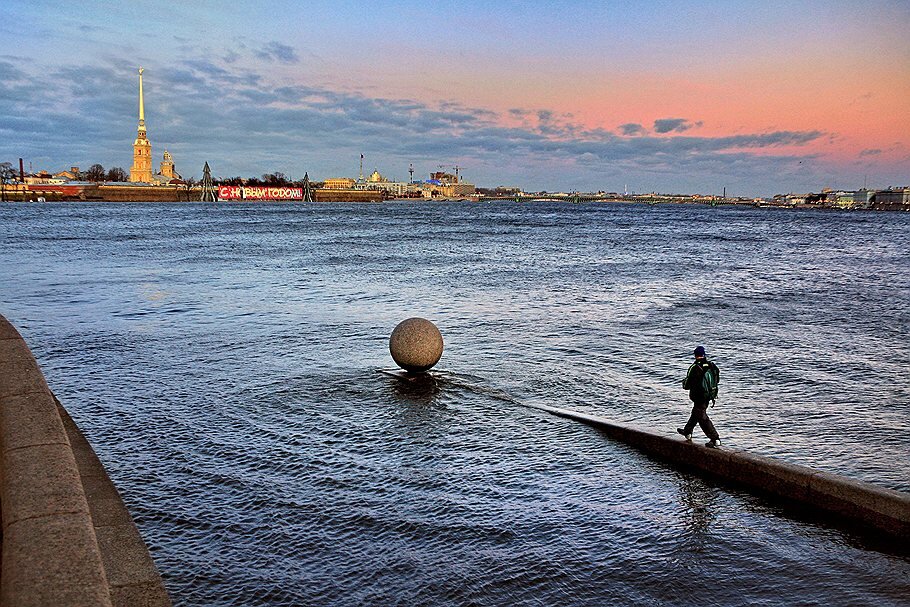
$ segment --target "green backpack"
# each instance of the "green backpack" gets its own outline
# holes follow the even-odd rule
[[[708,400],[716,401],[718,390],[718,374],[716,366],[710,363],[699,364],[703,371],[701,381],[702,392]]]

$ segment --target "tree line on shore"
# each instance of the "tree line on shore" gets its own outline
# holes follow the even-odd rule
[[[102,182],[106,181],[113,182],[123,182],[128,181],[128,175],[124,169],[120,167],[114,167],[106,171],[101,164],[92,164],[86,172],[81,172],[77,179],[80,180],[95,182]]]
[[[212,179],[216,185],[245,186],[294,187],[303,187],[304,179],[293,180],[285,174],[281,172],[262,174],[261,177],[253,177],[245,178],[238,176],[227,178]]]
[[[123,182],[128,180],[128,174],[122,167],[114,167],[106,171],[101,164],[92,164],[87,171],[79,171],[73,175],[73,180],[82,181],[100,182],[109,181]],[[2,162],[0,165],[0,179],[5,183],[11,183],[19,180],[19,173],[10,162]]]

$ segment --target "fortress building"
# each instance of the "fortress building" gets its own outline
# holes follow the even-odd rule
[[[149,183],[152,181],[152,170],[151,145],[147,137],[144,116],[144,105],[142,79],[143,69],[140,67],[138,71],[139,75],[139,114],[138,133],[133,145],[133,163],[130,170],[129,181]]]
[[[175,170],[175,165],[172,157],[170,153],[165,149],[163,160],[160,165],[160,175],[168,178],[172,179],[176,177]]]
[[[160,172],[151,176],[151,182],[157,185],[165,185],[175,183],[183,183],[182,177],[175,169],[175,164],[171,155],[167,150],[164,151],[163,160],[160,164]]]

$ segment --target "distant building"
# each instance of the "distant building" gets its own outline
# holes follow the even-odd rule
[[[385,181],[362,184],[358,184],[358,189],[374,190],[378,190],[386,192],[392,197],[404,197],[411,193],[417,192],[418,184],[412,184],[405,182],[396,182],[385,180]]]
[[[436,186],[436,188],[441,196],[451,198],[458,198],[472,195],[476,192],[476,188],[474,184],[467,183],[461,182],[463,183],[453,183]]]
[[[458,183],[458,177],[452,174],[445,172],[435,172],[430,174],[430,181],[434,181],[439,182],[444,184],[453,183]]]
[[[867,208],[870,204],[875,193],[873,190],[862,189],[853,193],[853,206],[861,208]]]
[[[440,197],[455,198],[466,197],[474,194],[476,190],[474,184],[459,182],[459,177],[448,173],[434,173],[430,175],[431,179],[424,182],[410,182],[392,181],[382,175],[378,170],[374,170],[369,176],[360,181],[349,178],[329,178],[324,181],[323,190],[339,190],[382,191],[386,197],[397,198],[427,198]]]
[[[458,198],[473,195],[476,191],[476,185],[461,181],[458,175],[445,172],[435,172],[430,174],[430,179],[426,182],[431,185],[434,195],[449,198]]]
[[[826,197],[826,203],[839,208],[851,208],[854,204],[854,192],[850,191],[836,191],[827,189],[822,191]]]
[[[80,176],[79,166],[72,166],[69,170],[60,172],[53,175],[56,177],[62,178],[70,181],[78,180]]]
[[[160,175],[173,179],[177,176],[175,173],[175,165],[173,161],[172,157],[169,152],[165,150],[162,161],[160,165]]]
[[[25,176],[25,183],[29,185],[58,185],[63,184],[70,180],[70,179],[57,175],[52,175],[46,171],[42,170],[35,173],[26,175]]]
[[[879,190],[875,192],[874,201],[877,206],[882,205],[910,205],[910,187],[901,187],[897,188],[890,188],[886,190]]]
[[[149,182],[158,185],[170,184],[176,182],[183,183],[181,175],[175,171],[175,164],[171,155],[166,149],[160,164],[160,172],[152,176]]]
[[[324,183],[324,189],[352,189],[356,182],[354,179],[348,178],[327,178]]]
[[[493,194],[499,196],[510,196],[521,195],[523,192],[523,188],[519,186],[504,186],[500,185],[493,189]]]

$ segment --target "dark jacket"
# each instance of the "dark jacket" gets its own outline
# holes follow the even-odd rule
[[[719,369],[714,363],[704,358],[695,361],[689,368],[686,377],[683,381],[683,388],[688,390],[690,400],[696,403],[706,403],[711,397],[711,395],[705,395],[702,386],[702,377],[707,369],[713,370],[719,385]]]

